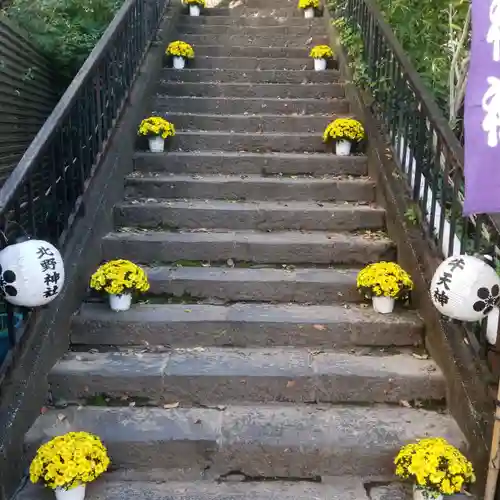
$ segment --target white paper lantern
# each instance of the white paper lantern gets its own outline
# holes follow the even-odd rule
[[[61,254],[51,243],[41,240],[29,240],[8,246],[0,252],[0,288],[6,300],[12,304],[27,307],[34,307],[46,305],[56,298],[63,287],[65,276],[63,260]]]
[[[435,306],[442,314],[451,318],[463,321],[480,321],[497,307],[500,301],[500,278],[492,267],[482,260],[476,257],[464,255],[450,257],[440,264],[433,277],[430,289],[431,298]]]

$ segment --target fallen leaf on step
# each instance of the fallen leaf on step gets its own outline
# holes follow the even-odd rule
[[[58,414],[57,419],[61,422],[65,420],[66,419],[66,415],[62,414]]]
[[[429,355],[428,354],[424,354],[412,353],[412,356],[417,359],[422,360],[427,360],[429,359]]]
[[[174,409],[178,407],[179,407],[180,402],[176,402],[172,403],[164,404],[163,407],[165,409]]]
[[[235,266],[233,259],[228,259],[227,261],[227,265],[232,268],[233,267]]]
[[[400,406],[402,406],[406,408],[412,408],[412,407],[408,401],[404,400],[400,400],[399,402]]]
[[[326,328],[324,325],[319,324],[315,324],[314,323],[313,328],[319,331],[323,331],[327,329]]]
[[[184,312],[189,313],[193,312],[192,311],[191,309],[185,309]]]
[[[291,380],[287,382],[286,386],[287,388],[294,387],[296,385],[296,381],[292,380]]]

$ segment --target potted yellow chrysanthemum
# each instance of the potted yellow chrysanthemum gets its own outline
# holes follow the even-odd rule
[[[86,484],[93,481],[108,469],[110,462],[106,449],[98,437],[86,432],[71,432],[61,436],[57,436],[39,448],[30,466],[30,479],[32,483],[42,482],[48,487],[54,490],[57,500],[83,500],[85,496]]]
[[[110,308],[114,311],[125,311],[131,308],[132,292],[146,292],[149,288],[149,282],[146,274],[140,267],[128,260],[119,259],[110,261],[100,266],[92,276],[90,282],[90,287],[97,291],[103,291],[109,294],[109,298]]]
[[[403,479],[413,479],[414,483],[413,495],[415,500],[443,500],[444,496],[450,496],[461,492],[463,487],[474,482],[475,477],[472,465],[460,451],[449,443],[443,438],[426,438],[402,447],[394,462],[396,466],[396,475]]]
[[[170,43],[166,49],[166,54],[173,57],[173,67],[176,69],[183,69],[185,66],[186,60],[194,58],[194,51],[191,45],[185,42],[179,40]]]
[[[407,299],[411,290],[413,289],[413,283],[409,274],[400,267],[397,263],[391,262],[378,262],[367,266],[358,273],[357,280],[357,286],[359,291],[367,298],[371,298],[374,310],[379,313],[386,314],[393,311],[396,299]]]
[[[326,69],[327,63],[327,59],[333,58],[333,52],[331,48],[327,45],[315,45],[311,50],[309,56],[314,59],[314,69],[317,71],[322,71]]]
[[[183,0],[183,4],[184,3],[189,6],[189,15],[195,17],[200,16],[201,8],[203,8],[207,5],[205,0]]]
[[[147,137],[149,142],[149,148],[151,152],[163,152],[165,145],[165,139],[175,136],[175,128],[173,124],[161,117],[156,116],[152,116],[141,121],[138,131],[138,135]]]
[[[315,9],[318,9],[320,4],[318,0],[299,0],[298,4],[298,8],[303,10],[305,19],[306,18],[314,18],[315,14]]]
[[[346,156],[350,154],[353,141],[354,142],[359,142],[363,140],[365,136],[364,128],[360,122],[351,118],[339,118],[329,123],[323,134],[323,140],[325,143],[331,140],[335,140],[336,142],[335,151],[338,156]]]

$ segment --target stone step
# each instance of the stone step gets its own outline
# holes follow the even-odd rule
[[[357,346],[377,346],[384,347],[417,345],[421,343],[424,325],[415,312],[402,309],[391,315],[384,315],[374,312],[371,307],[358,306],[351,304],[347,307],[332,301],[332,305],[264,304],[254,304],[238,303],[230,305],[192,304],[136,304],[128,311],[118,314],[112,312],[106,304],[84,303],[72,321],[72,344],[92,345],[170,345],[176,347],[210,346],[257,347],[286,346],[325,348]]]
[[[183,298],[190,297],[197,299],[216,299],[231,303],[239,301],[256,302],[283,302],[329,304],[334,302],[355,303],[362,301],[361,296],[356,287],[356,277],[359,269],[341,268],[337,269],[325,268],[253,268],[205,267],[196,263],[190,263],[194,267],[185,267],[181,265],[147,268],[150,285],[149,295],[171,296]]]
[[[359,477],[332,477],[327,484],[321,484],[308,481],[298,482],[275,481],[241,482],[218,482],[205,481],[197,479],[189,482],[166,481],[165,477],[169,471],[155,471],[159,474],[149,473],[138,481],[131,481],[126,478],[122,480],[118,477],[121,471],[108,473],[97,481],[87,485],[87,498],[94,500],[123,500],[127,499],[144,500],[274,500],[278,498],[284,500],[371,500],[366,492],[363,479]],[[16,497],[16,500],[48,500],[53,498],[53,493],[47,488],[29,483]],[[410,500],[410,493],[408,488],[408,496],[389,497],[393,500]],[[394,491],[406,491],[396,482],[393,487]],[[371,491],[376,492],[382,487],[374,486]],[[375,500],[382,500],[382,497],[375,497]],[[150,479],[149,474],[154,478]]]
[[[125,193],[128,199],[141,198],[149,198],[160,199],[175,198],[179,199],[188,198],[238,200],[289,201],[298,202],[311,201],[333,201],[370,202],[374,201],[375,191],[373,181],[367,178],[350,179],[343,178],[277,177],[264,177],[256,175],[229,176],[217,175],[200,176],[155,174],[138,176],[136,172],[126,179]]]
[[[303,348],[280,348],[214,348],[176,349],[163,353],[150,353],[139,350],[123,352],[105,352],[101,353],[69,352],[53,367],[49,375],[49,382],[54,400],[74,403],[88,401],[101,394],[113,399],[140,398],[141,404],[177,402],[184,406],[206,406],[239,402],[339,403],[359,404],[374,403],[397,403],[402,400],[441,401],[447,396],[444,377],[433,361],[416,359],[410,353],[384,354],[377,351],[368,355],[331,351],[313,351]]]
[[[186,151],[203,151],[201,150],[265,153],[274,152],[286,152],[309,153],[320,152],[329,153],[333,156],[333,148],[331,143],[324,144],[321,132],[311,133],[241,133],[222,131],[176,131],[176,135],[167,141],[166,146],[169,150]]]
[[[204,82],[239,83],[279,83],[299,84],[314,83],[312,84],[331,83],[337,81],[340,77],[339,73],[335,70],[322,71],[306,70],[302,71],[298,70],[249,70],[245,71],[235,70],[193,69],[185,69],[181,71],[170,68],[164,68],[161,73],[161,79],[164,80],[193,83]]]
[[[402,445],[424,437],[441,436],[462,449],[466,447],[463,435],[450,416],[433,412],[409,408],[344,406],[324,407],[296,405],[253,405],[249,406],[228,406],[223,409],[199,408],[165,408],[71,407],[49,411],[40,415],[26,437],[26,446],[28,458],[33,455],[40,443],[53,436],[76,430],[94,433],[106,443],[113,465],[117,469],[184,468],[209,469],[213,473],[223,474],[237,471],[250,477],[283,478],[310,478],[327,475],[357,475],[361,476],[393,474],[394,469],[393,460]]]
[[[225,98],[203,97],[182,97],[156,96],[153,100],[153,111],[160,113],[169,112],[221,114],[225,115],[264,114],[299,115],[310,115],[317,114],[325,117],[325,123],[332,114],[345,114],[349,112],[349,102],[345,99],[289,99],[267,98]]]
[[[325,36],[325,24],[316,22],[310,23],[305,23],[301,26],[284,26],[280,25],[270,26],[253,26],[221,25],[209,25],[179,24],[177,27],[178,33],[182,33],[182,36],[194,34],[215,35],[234,35],[236,34],[246,36],[267,38],[269,35],[292,38],[298,36],[306,36],[311,37],[316,35]]]
[[[278,32],[252,33],[241,33],[240,31],[231,33],[226,32],[206,34],[203,29],[195,33],[182,33],[182,39],[196,48],[205,45],[245,46],[266,47],[295,47],[304,50],[305,47],[311,47],[315,45],[330,44],[328,37],[323,33],[314,33],[312,34],[307,31],[302,31],[293,35],[285,34]]]
[[[317,133],[322,134],[327,124],[340,115],[326,117],[320,116],[310,116],[302,115],[298,116],[270,115],[260,115],[256,116],[248,115],[229,115],[207,114],[199,113],[195,114],[181,113],[166,113],[165,118],[175,124],[177,130],[182,131],[198,130],[207,131],[228,131],[241,133],[246,132],[250,133],[254,132],[269,133],[284,132],[293,133],[300,132]]]
[[[367,175],[367,156],[339,156],[328,154],[260,153],[241,153],[213,151],[204,151],[202,152],[168,152],[163,154],[143,152],[137,152],[134,157],[134,165],[136,170],[140,172],[164,172],[188,175],[192,174],[199,175],[211,174],[234,175],[282,175],[286,176],[307,175],[321,176],[330,175],[342,176],[343,175],[358,176]]]
[[[193,59],[188,61],[187,66],[191,69],[228,69],[251,70],[312,70],[314,63],[313,59],[309,58],[304,54],[303,58],[288,58],[284,57],[280,58],[264,57],[260,58],[248,57],[229,57],[197,56]],[[331,60],[327,68],[334,69],[335,62]]]
[[[261,47],[255,46],[235,46],[237,45],[230,46],[220,45],[204,45],[195,47],[195,57],[203,56],[204,57],[227,57],[264,58],[289,58],[296,59],[307,58],[309,53],[308,47],[293,47],[265,46]]]
[[[224,16],[249,18],[253,18],[257,17],[262,18],[274,17],[272,18],[294,17],[301,18],[305,22],[310,21],[304,18],[303,10],[297,8],[297,4],[286,7],[269,7],[269,5],[262,8],[257,8],[250,6],[242,6],[238,5],[234,5],[230,7],[214,7],[208,8],[203,11],[203,16],[213,17]]]
[[[216,229],[274,231],[294,230],[317,231],[336,231],[377,230],[384,228],[385,213],[383,209],[366,205],[305,202],[262,202],[235,202],[223,200],[169,200],[159,201],[151,199],[140,202],[132,201],[118,204],[114,209],[115,223],[119,226],[147,228],[178,229]]]
[[[219,16],[212,15],[208,16],[193,17],[187,16],[180,16],[179,23],[183,26],[209,26],[216,25],[220,26],[259,27],[277,26],[298,27],[302,28],[316,25],[324,28],[325,19],[318,17],[311,19],[307,19],[297,16],[281,16],[277,15],[259,16],[227,16],[223,15]]]
[[[371,233],[367,235],[355,235],[347,233],[304,232],[294,231],[269,232],[251,231],[203,232],[179,232],[145,231],[135,232],[112,232],[104,237],[102,244],[103,258],[107,260],[119,258],[130,259],[140,263],[163,262],[173,262],[181,260],[200,260],[216,262],[231,259],[237,262],[249,262],[267,264],[346,264],[361,265],[382,260],[392,260],[396,257],[394,243],[386,237],[380,237]]]
[[[299,99],[303,98],[320,99],[342,98],[345,96],[344,85],[339,83],[317,84],[266,84],[244,83],[193,83],[161,81],[157,88],[157,94],[175,97],[175,96],[202,97],[223,97],[276,98]]]

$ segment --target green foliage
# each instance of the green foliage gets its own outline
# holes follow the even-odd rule
[[[33,41],[47,57],[53,61],[56,68],[61,74],[70,78],[77,72],[99,39],[121,4],[123,0],[13,0],[3,13],[27,31]]]
[[[388,22],[418,71],[442,107],[446,109],[449,91],[449,74],[454,50],[463,28],[469,5],[469,0],[378,0],[379,6]]]

